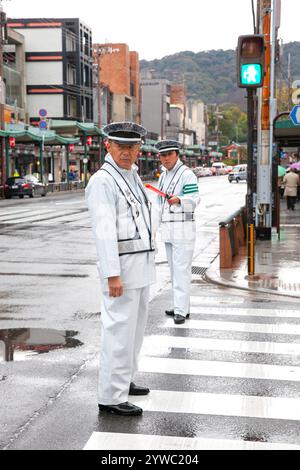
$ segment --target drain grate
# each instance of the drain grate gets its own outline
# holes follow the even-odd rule
[[[195,275],[204,276],[206,273],[208,269],[208,268],[203,267],[199,267],[193,266],[192,269],[192,274]]]

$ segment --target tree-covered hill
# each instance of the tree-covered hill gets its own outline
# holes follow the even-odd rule
[[[234,50],[213,50],[196,53],[187,51],[164,57],[160,60],[146,61],[141,61],[141,71],[151,70],[155,78],[168,78],[171,82],[182,83],[184,79],[188,87],[188,94],[190,98],[200,99],[206,103],[232,103],[237,104],[241,107],[245,107],[245,92],[237,88],[236,81],[236,55]],[[288,72],[288,55],[291,54],[291,67],[293,80],[300,79],[300,42],[294,42],[284,45],[283,50],[283,77],[287,80]]]

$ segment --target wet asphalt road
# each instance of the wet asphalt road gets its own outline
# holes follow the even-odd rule
[[[142,401],[145,412],[143,418],[127,419],[98,415],[96,394],[99,344],[100,297],[95,261],[95,250],[83,193],[50,196],[45,199],[0,201],[0,387],[1,415],[0,449],[83,449],[89,440],[89,448],[145,448],[146,443],[153,448],[211,448],[289,446],[300,445],[299,414],[294,412],[299,406],[300,318],[296,301],[228,289],[208,284],[198,275],[193,276],[192,320],[183,327],[176,328],[162,313],[171,303],[169,276],[163,247],[160,242],[157,260],[157,284],[152,288],[150,314],[141,364],[140,382],[151,387],[152,393],[149,399]],[[229,185],[225,177],[200,179],[202,202],[197,214],[198,239],[195,254],[194,267],[206,269],[218,254],[218,238],[217,227],[219,222],[244,204],[246,185]]]

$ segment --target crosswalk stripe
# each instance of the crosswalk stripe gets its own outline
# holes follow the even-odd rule
[[[150,395],[146,397],[131,397],[131,402],[145,411],[167,413],[178,413],[206,415],[231,416],[257,418],[287,420],[300,421],[300,398],[277,398],[261,397],[241,395],[217,394],[207,394],[187,392],[179,392],[161,391],[151,391]]]
[[[53,219],[41,222],[41,224],[49,225],[53,225],[55,224],[69,222],[70,225],[74,223],[75,224],[81,223],[81,221],[85,221],[88,217],[85,213],[76,213],[72,214],[66,214],[68,215],[63,214],[62,216],[58,217],[56,217]]]
[[[63,212],[55,212],[51,211],[51,212],[36,213],[35,215],[30,214],[30,216],[23,218],[11,219],[3,222],[6,224],[11,224],[9,225],[18,224],[24,224],[41,221],[42,222],[46,220],[46,219],[50,219],[51,220],[52,218],[56,220],[60,218],[61,217],[65,217],[67,213]],[[74,214],[68,214],[71,216]]]
[[[180,375],[199,376],[226,377],[242,378],[266,380],[291,381],[300,382],[300,367],[267,365],[263,364],[241,363],[214,361],[209,361],[161,358],[153,357],[143,357],[140,362],[139,370],[142,372]]]
[[[164,324],[164,328],[173,328],[193,330],[210,330],[229,331],[234,332],[255,333],[291,335],[300,335],[300,325],[294,325],[282,324],[278,325],[270,324],[263,324],[241,323],[236,322],[210,321],[192,320],[188,321],[183,325],[174,325],[174,321],[171,319]]]
[[[237,305],[244,304],[244,299],[227,299],[221,298],[215,297],[217,298],[205,297],[198,297],[192,296],[191,299],[191,305],[194,306],[198,307],[199,305],[212,304],[219,304],[220,306],[225,305]]]
[[[276,310],[266,309],[237,308],[232,309],[225,307],[220,308],[214,307],[210,307],[196,306],[198,307],[192,306],[189,312],[195,315],[201,315],[205,314],[209,315],[247,316],[251,316],[275,318],[296,318],[300,319],[300,310],[284,310],[280,309]]]
[[[38,210],[32,210],[29,212],[24,213],[19,215],[20,214],[11,214],[4,219],[3,218],[3,223],[5,223],[14,220],[21,220],[33,217],[45,215],[54,214],[56,213],[54,209],[44,210],[36,209]]]
[[[287,355],[300,355],[300,344],[294,343],[286,343],[266,342],[231,340],[226,340],[186,337],[175,337],[169,336],[157,335],[155,336],[149,336],[145,338],[142,352],[145,355],[154,352],[157,354],[166,352],[167,348],[172,348],[187,349],[195,351],[203,350],[212,351],[224,351],[252,353]]]
[[[4,212],[0,212],[0,221],[2,217],[13,215],[22,214],[28,212],[32,211],[30,210],[32,209],[25,209],[21,210],[19,209],[16,211],[12,211],[14,210],[7,212],[8,211]]]
[[[161,436],[134,434],[102,433],[94,432],[83,450],[106,450],[110,451],[117,450],[204,450],[300,450],[300,446],[296,445],[240,441],[239,440],[219,439],[184,438],[169,436]]]

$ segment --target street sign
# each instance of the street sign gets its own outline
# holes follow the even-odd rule
[[[88,159],[84,158],[83,161],[84,164],[87,164],[88,163]]]
[[[39,126],[40,130],[47,130],[48,124],[46,123],[48,122],[43,120],[39,122]]]
[[[47,117],[47,110],[43,108],[39,110],[39,116],[43,118]]]
[[[295,126],[300,125],[300,105],[296,105],[298,106],[295,106],[290,114],[290,118]]]

